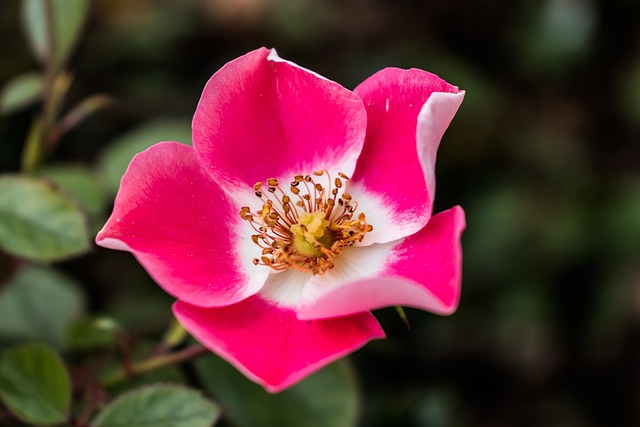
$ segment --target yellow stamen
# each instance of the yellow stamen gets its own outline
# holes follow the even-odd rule
[[[262,249],[260,258],[254,258],[253,263],[257,265],[264,265],[278,271],[290,268],[314,274],[322,274],[334,267],[334,258],[341,253],[344,248],[362,241],[367,232],[372,231],[373,227],[367,223],[364,213],[360,213],[354,218],[358,206],[349,193],[349,177],[342,173],[333,182],[327,170],[313,172],[314,178],[326,175],[327,181],[326,187],[315,181],[311,175],[296,175],[290,185],[290,196],[283,191],[275,178],[266,179],[267,191],[262,191],[263,183],[259,182],[254,185],[255,194],[261,201],[261,206],[253,212],[246,205],[240,209],[240,217],[249,222],[257,233],[251,236],[253,242]]]

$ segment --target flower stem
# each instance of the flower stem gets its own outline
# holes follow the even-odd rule
[[[121,368],[107,374],[101,378],[100,382],[103,387],[109,387],[114,385],[131,377],[156,370],[164,367],[183,362],[205,354],[209,351],[203,346],[199,344],[174,353],[160,355],[143,360],[132,364],[129,369]]]

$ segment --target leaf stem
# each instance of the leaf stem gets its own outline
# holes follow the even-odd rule
[[[74,427],[85,427],[89,426],[90,419],[100,404],[104,403],[106,396],[99,384],[92,382],[87,389],[88,397],[88,401],[78,419],[69,419],[68,422]]]
[[[129,368],[130,372],[123,368],[120,368],[113,372],[109,373],[101,378],[100,382],[103,387],[109,387],[134,376],[153,371],[164,367],[183,362],[205,354],[209,351],[203,346],[198,344],[174,353],[160,355],[143,360],[132,364]]]
[[[151,354],[151,356],[157,356],[163,354],[167,352],[171,349],[181,344],[187,337],[188,333],[184,327],[174,318],[162,339],[160,343],[154,350]]]

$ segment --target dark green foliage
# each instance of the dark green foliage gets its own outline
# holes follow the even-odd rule
[[[219,416],[213,398],[223,407],[221,426],[314,425],[316,414],[329,425],[390,426],[629,426],[639,424],[640,280],[640,61],[638,54],[640,7],[634,0],[548,0],[532,2],[401,1],[105,1],[51,0],[56,39],[48,68],[41,0],[0,1],[0,265],[0,427],[17,425],[19,421],[52,424],[81,419],[88,425],[136,425],[130,416],[146,417],[142,405],[166,409],[186,398],[204,409],[203,425]],[[207,78],[225,62],[261,45],[278,48],[280,55],[352,88],[384,66],[427,68],[466,91],[466,99],[444,138],[438,157],[436,212],[460,203],[467,213],[462,297],[459,311],[447,319],[408,309],[409,332],[393,308],[376,313],[390,338],[371,343],[351,357],[359,387],[344,364],[333,365],[282,395],[267,395],[224,363],[210,358],[157,370],[158,377],[140,376],[105,390],[95,385],[107,369],[151,356],[171,318],[170,301],[130,255],[91,247],[93,237],[108,215],[119,180],[133,154],[162,139],[190,143],[189,122]],[[72,110],[98,92],[118,101],[47,141]],[[170,379],[183,385],[132,388],[157,378]],[[79,376],[72,403],[65,368]],[[57,347],[63,359],[41,344],[13,347],[29,339]],[[36,400],[26,399],[25,384],[40,390]],[[41,98],[48,93],[51,111],[43,115]],[[51,368],[43,375],[33,360]]]

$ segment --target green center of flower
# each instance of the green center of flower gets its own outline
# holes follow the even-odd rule
[[[324,186],[316,182],[312,176],[296,175],[290,186],[290,196],[282,190],[275,178],[267,179],[266,193],[263,189],[263,183],[259,182],[254,185],[255,194],[262,202],[261,208],[252,212],[248,206],[241,207],[240,217],[249,222],[257,233],[251,236],[254,243],[262,249],[262,256],[253,260],[254,264],[267,266],[279,271],[291,268],[315,274],[321,274],[334,267],[334,258],[341,253],[344,248],[362,241],[367,232],[372,231],[373,227],[367,223],[364,213],[355,214],[358,205],[348,193],[349,177],[342,173],[333,182],[327,170],[312,173],[318,177],[326,175],[328,184]]]

